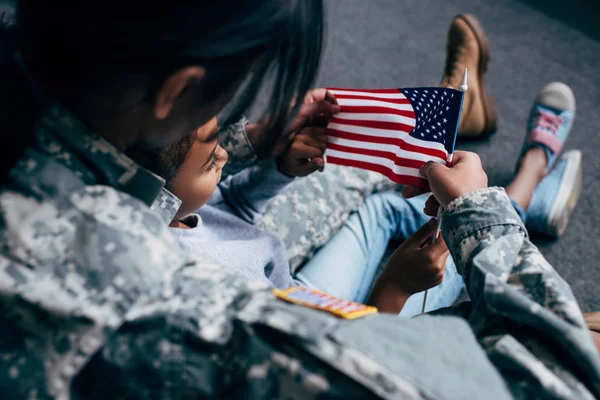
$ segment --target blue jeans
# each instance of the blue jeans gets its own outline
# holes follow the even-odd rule
[[[358,211],[350,216],[345,224],[321,250],[296,274],[296,278],[308,287],[314,288],[341,298],[361,302],[365,302],[373,285],[380,264],[390,240],[405,240],[430,219],[422,212],[428,194],[405,200],[398,192],[383,192],[368,197]],[[468,300],[468,296],[462,276],[458,274],[452,257],[448,257],[443,282],[439,285],[428,290],[426,312],[450,306],[458,301]],[[409,317],[420,314],[422,310],[424,292],[412,294],[399,315]],[[520,216],[524,219],[526,215],[521,208],[513,202]]]
[[[424,195],[411,199],[405,199],[397,192],[383,192],[368,197],[358,211],[350,216],[346,223],[321,250],[296,274],[296,278],[308,287],[314,288],[345,299],[361,302],[365,302],[373,285],[380,264],[390,240],[404,240],[414,233],[430,219],[422,211],[428,195]],[[428,291],[426,311],[430,311],[451,305],[462,298],[467,298],[463,279],[457,272],[453,260],[449,256],[443,282]],[[400,314],[402,316],[413,316],[421,313],[424,292],[411,295]]]

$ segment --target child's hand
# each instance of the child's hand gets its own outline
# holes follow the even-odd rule
[[[327,136],[323,127],[314,127],[312,128],[306,128],[294,137],[292,143],[278,160],[277,163],[279,171],[289,176],[298,177],[306,176],[317,170],[323,170],[325,164],[323,156],[327,146]]]
[[[324,88],[309,90],[304,98],[302,103],[294,117],[291,120],[285,132],[281,134],[274,145],[266,147],[261,145],[265,137],[265,131],[263,123],[250,124],[246,126],[246,133],[259,159],[265,159],[271,157],[280,157],[290,146],[295,136],[307,129],[320,128],[325,128],[333,115],[339,112],[340,108],[333,94]]]
[[[430,238],[435,234],[436,222],[432,219],[403,243],[391,257],[382,273],[376,281],[368,301],[369,304],[378,308],[380,312],[384,312],[397,314],[401,311],[410,295],[428,289],[441,283],[444,275],[446,260],[449,254],[447,247],[441,236],[435,241]]]
[[[340,108],[334,95],[325,88],[319,88],[308,91],[305,96],[303,102],[288,128],[288,132],[298,132],[307,127],[325,127],[333,115],[339,112]]]
[[[401,244],[389,260],[382,274],[382,278],[394,283],[399,289],[409,294],[420,292],[440,284],[444,278],[445,264],[449,251],[442,237],[432,241],[431,237],[435,234],[436,220],[431,220],[413,235]]]

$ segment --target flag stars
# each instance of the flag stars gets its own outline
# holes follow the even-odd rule
[[[446,109],[446,111],[449,111],[450,109],[451,108],[447,106]]]
[[[447,119],[445,117],[443,120],[444,124],[447,123]]]

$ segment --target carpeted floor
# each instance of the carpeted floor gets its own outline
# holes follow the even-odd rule
[[[474,14],[481,20],[490,41],[492,60],[488,75],[488,88],[497,103],[499,118],[498,133],[486,142],[459,144],[457,148],[475,151],[481,155],[492,184],[505,184],[510,179],[524,136],[525,126],[531,103],[539,89],[549,82],[559,80],[571,85],[577,98],[577,115],[573,130],[565,148],[581,148],[584,159],[584,188],[581,200],[565,235],[559,241],[535,240],[548,260],[570,284],[584,311],[600,310],[600,142],[600,37],[589,22],[590,10],[579,8],[582,24],[578,26],[579,19],[570,10],[561,21],[560,3],[550,0],[554,8],[546,10],[538,8],[543,2],[534,0],[378,0],[327,0],[328,16],[328,36],[319,85],[373,88],[430,85],[439,81],[445,58],[445,37],[449,22],[455,14],[466,12]],[[569,3],[570,7],[586,1],[576,0]]]

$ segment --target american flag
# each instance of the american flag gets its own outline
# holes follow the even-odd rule
[[[396,183],[423,187],[425,180],[419,175],[419,170],[428,160],[446,164],[447,156],[453,153],[458,123],[462,105],[463,93],[449,88],[424,87],[420,88],[367,90],[359,89],[344,89],[334,88],[328,89],[336,98],[342,111],[334,116],[327,127],[328,143],[326,158],[328,163],[361,168],[382,173]]]

